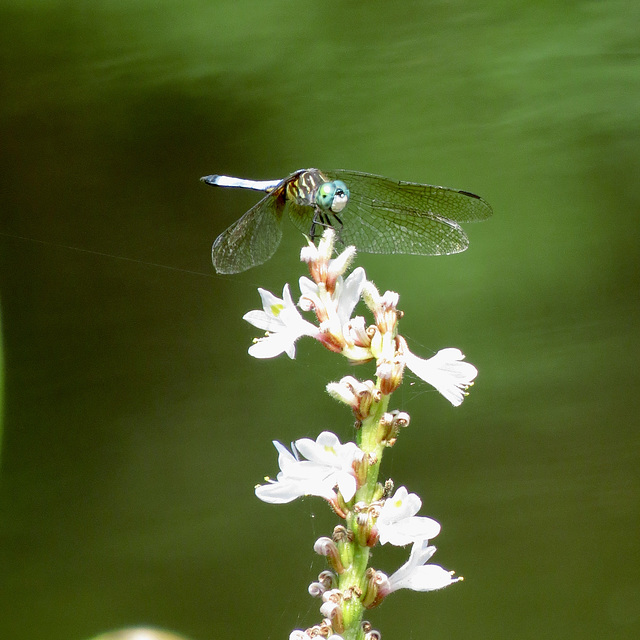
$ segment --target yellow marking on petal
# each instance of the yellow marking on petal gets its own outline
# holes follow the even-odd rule
[[[330,452],[334,455],[337,455],[335,450],[333,447],[326,445],[325,444],[324,449],[325,451]]]
[[[278,317],[284,308],[284,304],[272,304],[270,307],[271,312],[274,317]]]

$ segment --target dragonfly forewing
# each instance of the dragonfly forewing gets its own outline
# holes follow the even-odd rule
[[[470,192],[438,186],[402,181],[395,181],[382,176],[347,170],[333,170],[324,172],[331,180],[342,179],[349,187],[352,192],[360,196],[361,206],[365,206],[365,201],[370,201],[373,205],[414,211],[416,216],[422,213],[429,213],[457,222],[471,222],[485,220],[493,214],[489,204],[479,196]]]

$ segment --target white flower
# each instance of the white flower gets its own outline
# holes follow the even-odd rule
[[[304,495],[315,495],[333,502],[336,498],[334,487],[338,486],[345,500],[350,501],[357,489],[353,466],[354,461],[362,459],[364,453],[352,442],[342,445],[335,434],[328,432],[322,432],[315,441],[308,439],[299,439],[292,447],[292,454],[279,442],[274,441],[274,445],[279,453],[279,462],[280,470],[275,481],[271,480],[265,485],[256,487],[255,492],[258,498],[266,502],[276,504],[286,503]],[[304,456],[308,460],[300,460],[298,454]]]
[[[283,504],[305,495],[316,495],[331,501],[336,497],[333,488],[318,482],[315,476],[315,469],[311,467],[310,463],[298,460],[298,452],[293,444],[291,454],[280,442],[272,441],[279,453],[279,465],[281,470],[278,474],[276,480],[271,480],[265,485],[257,486],[255,490],[256,496],[265,502],[275,504]]]
[[[385,596],[394,591],[405,588],[417,591],[430,591],[443,588],[462,579],[453,577],[454,572],[450,572],[437,565],[426,563],[436,551],[436,547],[428,545],[428,539],[418,543],[414,543],[409,560],[380,586],[381,595]]]
[[[366,279],[366,273],[362,267],[358,267],[345,279],[338,277],[335,286],[335,290],[329,295],[324,283],[318,284],[306,276],[299,277],[299,285],[301,293],[300,306],[303,310],[315,310],[321,319],[329,318],[341,328],[351,319],[351,315],[360,298],[360,294]]]
[[[420,358],[412,353],[406,348],[404,352],[404,359],[407,367],[416,375],[433,386],[448,400],[455,406],[459,406],[464,399],[466,390],[473,382],[479,371],[471,364],[462,360],[466,357],[459,349],[449,348],[438,351],[435,356],[427,360]]]
[[[256,340],[248,350],[250,355],[257,358],[269,358],[274,357],[284,352],[291,358],[295,358],[295,342],[304,335],[315,337],[318,333],[318,328],[303,318],[298,311],[292,299],[288,283],[283,288],[283,299],[278,298],[270,292],[260,288],[258,290],[262,300],[263,311],[258,310],[250,311],[244,315],[243,319],[255,326],[268,332],[267,336]]]
[[[420,498],[414,493],[409,494],[404,486],[397,489],[393,497],[387,499],[382,508],[376,524],[380,537],[381,544],[389,543],[396,546],[400,546],[431,539],[437,536],[441,528],[439,523],[431,518],[416,516],[422,505]]]
[[[321,433],[315,441],[305,438],[296,441],[296,447],[301,454],[318,467],[320,475],[324,474],[323,482],[331,482],[333,487],[337,485],[344,499],[348,502],[353,498],[357,488],[353,466],[354,462],[363,460],[365,453],[352,442],[341,444],[338,437],[333,433],[326,431]]]

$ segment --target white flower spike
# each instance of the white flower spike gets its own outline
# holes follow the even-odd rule
[[[361,614],[379,605],[389,594],[400,589],[427,591],[441,589],[463,579],[429,561],[437,549],[428,543],[440,533],[440,523],[418,514],[423,502],[401,485],[393,494],[393,481],[379,481],[380,464],[385,450],[396,445],[401,430],[409,424],[409,414],[388,408],[391,396],[401,383],[407,368],[434,387],[455,407],[462,403],[478,372],[459,349],[445,348],[426,360],[412,353],[398,330],[404,312],[398,308],[399,294],[391,290],[380,293],[361,267],[346,275],[356,252],[351,246],[334,258],[335,230],[327,228],[317,246],[311,240],[301,253],[301,259],[308,265],[310,277],[299,278],[300,298],[295,306],[288,284],[284,286],[281,298],[259,288],[263,309],[247,313],[243,318],[266,333],[265,337],[256,340],[248,352],[256,358],[270,358],[285,353],[293,359],[297,340],[303,336],[313,337],[331,351],[342,355],[354,365],[375,360],[375,379],[362,381],[350,375],[325,386],[331,396],[348,406],[354,415],[358,446],[353,442],[342,444],[335,434],[325,430],[316,439],[302,438],[292,443],[290,450],[275,440],[279,469],[276,479],[254,488],[257,497],[266,503],[283,504],[304,496],[322,496],[343,521],[329,536],[318,537],[313,549],[324,558],[328,566],[309,587],[309,594],[322,599],[321,622],[310,628],[293,630],[289,640],[361,638],[365,640],[380,640],[380,635]],[[407,562],[389,576],[369,565],[370,550],[378,544],[388,544],[399,546],[413,545]],[[373,322],[353,314],[360,299],[364,302],[362,308],[373,316]],[[322,224],[341,219],[334,212],[319,217]],[[338,179],[333,185],[348,197],[348,187]],[[314,321],[308,322],[301,312]]]

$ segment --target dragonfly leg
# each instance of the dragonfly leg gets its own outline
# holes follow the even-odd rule
[[[338,225],[332,224],[330,225],[335,229],[336,233],[336,237],[339,243],[342,243],[341,235],[341,231],[344,226],[343,222],[339,216],[335,213],[332,212],[332,215],[336,222],[337,221]]]
[[[327,214],[316,207],[312,221],[310,232],[310,237],[312,241],[320,237],[321,233],[321,230],[333,226]]]

